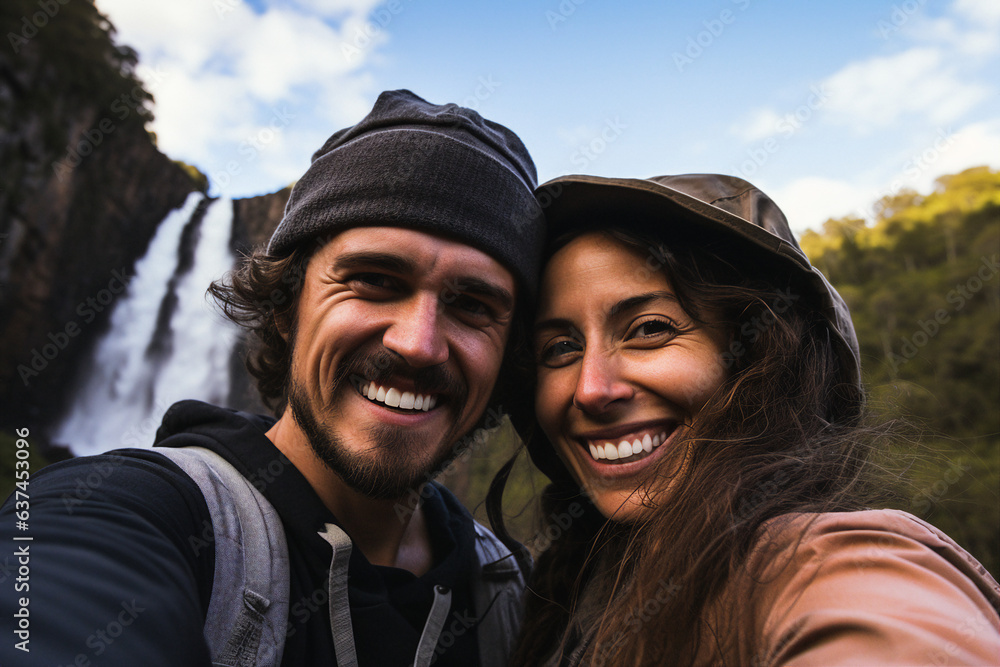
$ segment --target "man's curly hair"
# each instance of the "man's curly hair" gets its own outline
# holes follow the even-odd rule
[[[306,267],[318,246],[307,244],[298,247],[291,255],[280,257],[270,255],[263,249],[256,249],[246,256],[237,268],[209,286],[208,292],[217,302],[226,316],[248,332],[250,340],[250,349],[245,360],[247,370],[255,380],[262,400],[276,415],[283,411],[287,398],[286,392],[291,364],[291,344],[282,337],[278,321],[291,323],[295,321],[298,299],[304,282]]]

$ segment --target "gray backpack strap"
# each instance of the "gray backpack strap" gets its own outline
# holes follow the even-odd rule
[[[480,575],[473,583],[473,592],[476,609],[481,618],[478,628],[478,639],[481,667],[503,667],[507,665],[520,629],[523,613],[522,599],[525,586],[524,578],[514,555],[487,529],[476,522],[476,552],[480,567]]]
[[[331,629],[333,638],[337,667],[357,667],[358,663],[356,653],[348,594],[348,575],[350,555],[353,547],[350,538],[339,526],[326,522],[324,531],[318,534],[332,546],[332,553],[328,584],[328,603]]]
[[[212,592],[204,630],[214,665],[229,667],[277,667],[281,662],[287,628],[290,573],[286,540],[280,517],[263,495],[237,470],[220,455],[200,447],[171,448],[159,447],[154,450],[172,460],[197,483],[202,492],[211,515],[215,549],[215,568]]]
[[[437,584],[434,588],[434,599],[417,646],[413,667],[429,667],[435,659],[438,648],[438,643],[445,623],[450,612],[452,593],[448,587]]]

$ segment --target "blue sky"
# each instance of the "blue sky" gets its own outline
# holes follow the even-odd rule
[[[767,191],[785,211],[795,229],[817,228],[826,218],[869,214],[874,201],[905,186],[928,192],[937,176],[985,163],[1000,169],[1000,4],[994,0],[907,0],[825,3],[748,0],[714,0],[703,2],[556,0],[446,3],[434,0],[252,0],[178,0],[168,3],[96,0],[118,29],[118,40],[140,52],[142,77],[156,98],[154,130],[166,155],[195,164],[210,177],[212,193],[239,198],[278,190],[303,174],[312,153],[333,131],[359,121],[383,89],[408,88],[434,103],[460,102],[517,131],[534,156],[541,182],[570,172],[639,178],[672,173],[713,172],[739,174]]]

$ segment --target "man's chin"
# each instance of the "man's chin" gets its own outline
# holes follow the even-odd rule
[[[354,491],[366,497],[377,500],[398,500],[406,497],[437,476],[465,448],[461,445],[468,439],[459,435],[454,421],[448,420],[452,427],[431,434],[397,425],[378,423],[367,427],[355,437],[366,442],[361,451],[353,451],[346,445],[345,438],[355,439],[333,429],[313,412],[312,406],[294,384],[289,394],[289,406],[295,421],[303,432],[313,452],[325,466]],[[452,407],[441,406],[439,410],[448,410]]]

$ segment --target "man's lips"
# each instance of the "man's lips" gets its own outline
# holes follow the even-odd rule
[[[427,412],[435,407],[438,402],[438,395],[418,393],[399,389],[390,385],[381,385],[371,381],[361,381],[357,386],[359,393],[370,401],[392,408],[414,412],[419,411]]]
[[[623,432],[613,433],[589,434],[578,439],[587,449],[594,460],[603,463],[616,464],[631,463],[642,459],[652,454],[655,449],[668,440],[679,424],[672,421],[627,429]]]

